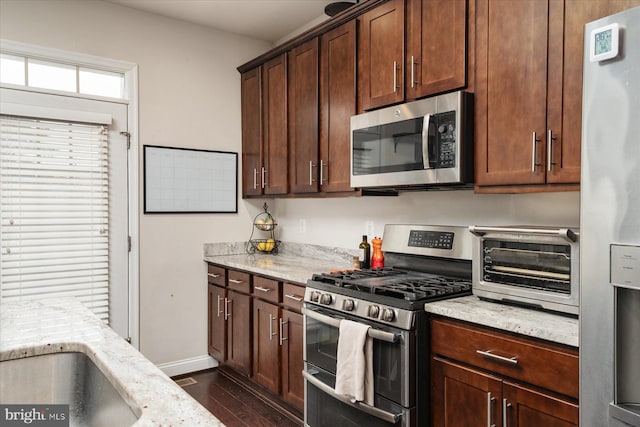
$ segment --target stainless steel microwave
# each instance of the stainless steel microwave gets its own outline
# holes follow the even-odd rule
[[[473,183],[473,94],[459,91],[372,111],[351,117],[351,187],[364,187],[409,189],[431,186],[443,186],[469,184]]]
[[[471,226],[470,231],[476,235],[472,260],[472,285],[473,293],[480,298],[570,314],[577,315],[579,310],[579,228],[520,226]]]

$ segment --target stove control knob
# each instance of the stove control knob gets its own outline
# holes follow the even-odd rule
[[[322,294],[320,297],[320,303],[326,305],[330,305],[332,302],[332,296],[329,294]]]
[[[395,316],[395,314],[393,310],[389,308],[382,309],[381,320],[388,322],[392,322],[394,320]]]
[[[311,291],[310,294],[310,300],[313,302],[317,302],[319,301],[320,293],[316,291]]]
[[[371,305],[368,309],[368,316],[374,318],[378,318],[380,310],[379,306],[375,305]]]
[[[343,302],[343,310],[348,311],[353,311],[355,307],[355,304],[353,299],[345,299]]]

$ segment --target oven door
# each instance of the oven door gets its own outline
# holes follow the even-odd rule
[[[304,374],[307,391],[311,393],[306,400],[308,409],[317,402],[317,397],[321,396],[323,401],[330,401],[338,407],[348,407],[357,412],[368,413],[368,417],[377,418],[394,425],[403,417],[402,412],[403,408],[414,408],[416,403],[415,389],[416,373],[412,366],[415,366],[415,350],[416,338],[414,333],[357,318],[306,303],[303,309],[305,333],[304,355],[306,370]],[[339,323],[342,318],[368,324],[371,328],[370,333],[373,338],[373,361],[375,408],[361,403],[353,404],[343,396],[335,394],[334,390],[337,361],[337,350],[339,334]],[[335,414],[328,415],[330,411],[323,407],[321,416],[339,416]],[[311,426],[324,425],[324,418],[321,423],[307,424]],[[366,423],[358,425],[379,425]]]

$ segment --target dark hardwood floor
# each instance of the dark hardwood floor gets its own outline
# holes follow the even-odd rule
[[[228,427],[256,427],[265,426],[298,427],[304,424],[300,418],[282,408],[278,409],[277,404],[270,403],[257,392],[244,385],[231,374],[220,368],[216,368],[208,370],[184,375],[173,378],[178,384],[191,382],[187,378],[192,378],[197,383],[189,385],[183,385],[183,389],[199,402]]]

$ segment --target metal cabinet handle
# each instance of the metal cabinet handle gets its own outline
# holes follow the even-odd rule
[[[320,162],[320,171],[319,184],[322,185],[324,181],[329,181],[326,179],[324,179],[324,167],[329,165],[327,164],[329,163],[324,163],[324,161],[322,159]]]
[[[552,169],[552,165],[555,164],[552,160],[552,153],[553,143],[556,139],[556,137],[554,137],[551,129],[548,129],[547,140],[547,171],[551,171]]]
[[[229,281],[230,283],[239,284],[240,284],[244,282],[243,280],[231,279],[230,277]]]
[[[230,311],[229,307],[232,302],[233,301],[225,297],[224,302],[224,320],[226,321],[231,314],[231,309]]]
[[[273,290],[269,288],[266,288],[258,286],[254,286],[254,289],[257,290],[261,291],[262,292],[270,292]]]
[[[279,320],[279,334],[280,336],[279,341],[279,345],[282,346],[285,340],[288,340],[288,338],[285,338],[283,333],[284,329],[284,325],[290,323],[287,321],[283,321],[283,319],[281,317]]]
[[[261,169],[261,188],[264,189],[266,184],[265,176],[267,172],[263,166]]]
[[[541,141],[536,135],[536,134],[535,130],[532,134],[532,159],[531,168],[532,172],[535,172],[535,168],[540,164],[536,162],[536,143]]]
[[[414,88],[417,82],[415,80],[415,70],[414,72],[415,64],[415,60],[413,54],[411,57],[411,66],[410,70],[411,84],[411,88]]]
[[[254,168],[253,171],[253,188],[254,190],[257,189],[257,168]]]
[[[269,331],[270,335],[269,337],[270,341],[273,340],[273,336],[277,335],[277,333],[274,333],[273,330],[273,320],[276,320],[277,318],[278,317],[273,317],[270,313],[269,316]]]
[[[309,162],[309,185],[312,186],[315,179],[313,179],[313,168],[317,166],[315,165],[313,165],[313,161],[311,159]]]
[[[397,92],[398,87],[397,76],[398,67],[397,65],[397,61],[393,61],[393,91],[394,93]]]
[[[492,412],[493,414],[492,405],[493,403],[496,399],[492,396],[491,392],[487,392],[487,427],[497,427],[492,422]]]
[[[324,393],[350,406],[375,417],[395,425],[402,419],[402,413],[395,414],[390,412],[385,411],[376,407],[368,405],[362,402],[355,402],[345,395],[336,393],[335,389],[321,381],[312,374],[306,371],[302,371],[302,374],[305,380]]]
[[[217,278],[221,276],[219,274],[209,273],[208,272],[208,276],[213,278]]]
[[[294,295],[291,295],[285,294],[284,297],[298,302],[302,302],[303,301],[303,297],[298,297]]]
[[[223,300],[223,299],[219,294],[217,297],[217,317],[220,317],[221,312],[220,305],[221,300]]]
[[[508,408],[512,406],[508,401],[506,398],[503,398],[502,412],[503,418],[503,427],[508,427],[508,411],[507,413]]]
[[[514,356],[510,358],[502,356],[492,353],[492,350],[483,351],[481,350],[476,350],[476,353],[480,354],[487,357],[495,359],[500,361],[505,362],[512,364],[518,364],[517,356]]]

